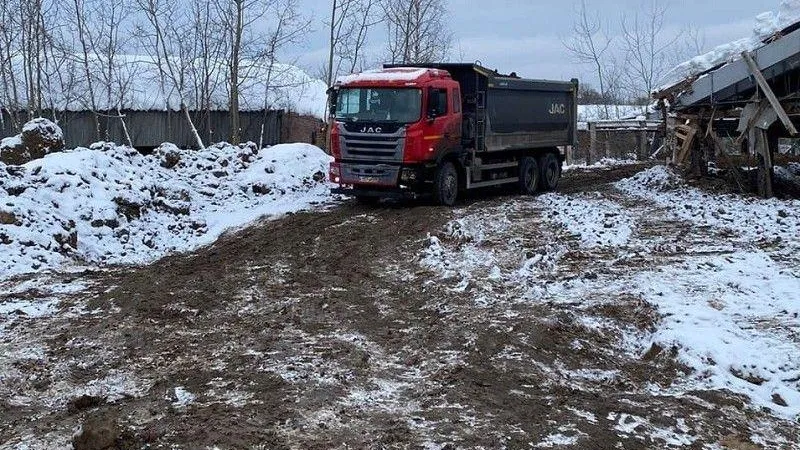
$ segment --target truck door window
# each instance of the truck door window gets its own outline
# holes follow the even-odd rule
[[[428,110],[427,112],[428,118],[434,118],[446,115],[448,111],[447,106],[447,101],[448,97],[446,89],[437,89],[433,88],[429,90],[428,106]]]
[[[461,111],[461,101],[460,90],[457,88],[453,90],[452,100],[453,102],[453,112],[456,113],[460,113]]]

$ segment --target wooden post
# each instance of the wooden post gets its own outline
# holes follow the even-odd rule
[[[591,165],[594,161],[593,161],[597,153],[597,130],[596,123],[590,121],[589,125],[590,143],[590,147],[587,156],[587,165]]]
[[[769,145],[768,140],[767,131],[756,127],[750,130],[748,141],[751,153],[753,153],[757,156],[758,166],[758,194],[765,198],[770,198],[774,196],[772,174],[773,169],[772,150]]]
[[[611,154],[611,144],[610,133],[611,132],[607,131],[603,133],[605,138],[604,145],[604,152],[605,158],[610,159],[612,155]]]
[[[645,124],[640,134],[640,151],[637,159],[640,160],[646,159],[649,153],[648,146],[648,134],[647,129]]]
[[[782,106],[766,80],[752,56],[750,52],[744,51],[742,55],[757,83],[782,122],[791,135],[792,136],[797,136],[798,132],[788,115]]]

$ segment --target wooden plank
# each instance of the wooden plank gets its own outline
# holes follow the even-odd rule
[[[798,132],[788,115],[780,103],[757,64],[750,53],[746,51],[741,54],[756,81],[780,119],[786,128],[792,136],[797,136]]]
[[[678,140],[682,141],[680,149],[676,153],[674,161],[675,164],[682,165],[688,160],[697,133],[697,129],[691,126],[685,125],[678,125],[675,130],[675,134]]]

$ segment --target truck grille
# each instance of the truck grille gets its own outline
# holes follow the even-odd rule
[[[405,143],[405,128],[398,128],[392,133],[363,133],[356,131],[348,131],[346,126],[339,124],[340,140],[340,146],[343,160],[369,161],[380,162],[402,162]],[[371,127],[362,127],[363,130]]]

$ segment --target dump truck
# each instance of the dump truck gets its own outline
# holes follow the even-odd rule
[[[491,186],[516,185],[521,193],[528,195],[556,189],[560,178],[565,148],[575,145],[577,137],[577,101],[578,81],[574,79],[568,82],[524,79],[514,74],[504,75],[476,64],[427,64],[412,66],[385,65],[382,69],[340,78],[329,91],[330,108],[333,114],[329,146],[335,161],[330,166],[330,180],[339,186],[333,192],[352,196],[363,202],[371,202],[381,198],[413,198],[431,195],[438,204],[453,206],[463,191]]]

